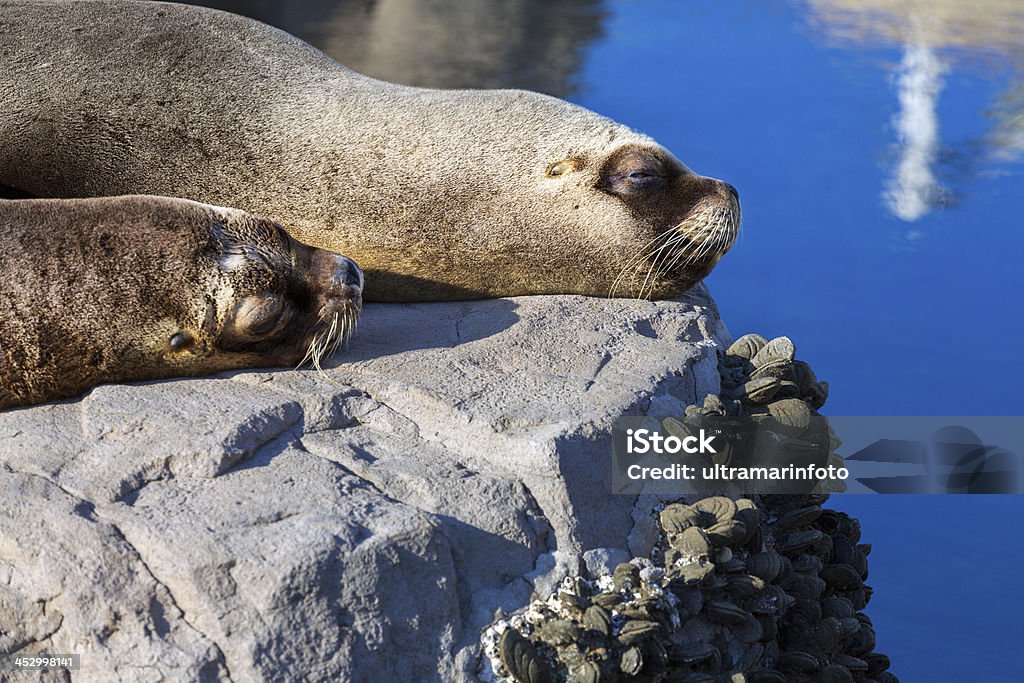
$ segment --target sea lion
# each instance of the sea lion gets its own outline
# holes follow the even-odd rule
[[[97,384],[204,374],[241,367],[294,365],[310,358],[316,363],[349,335],[361,307],[362,274],[353,260],[299,243],[276,224],[241,211],[163,197],[129,196],[72,200],[39,199],[0,200],[0,392],[0,409],[74,396]]]
[[[706,276],[732,244],[740,222],[738,195],[728,183],[696,174],[650,138],[588,110],[556,98],[521,90],[442,90],[405,87],[361,76],[287,33],[230,13],[187,5],[116,0],[12,1],[0,2],[0,97],[6,109],[0,120],[0,185],[35,196],[64,197],[138,193],[176,196],[236,207],[271,217],[304,242],[344,253],[360,263],[367,275],[366,299],[397,301],[471,298],[546,293],[659,297],[678,295]]]

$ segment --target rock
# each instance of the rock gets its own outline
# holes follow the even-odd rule
[[[512,611],[526,605],[535,586],[546,587],[582,565],[584,551],[600,547],[609,558],[630,550],[636,499],[610,494],[610,428],[617,416],[678,409],[719,390],[716,350],[729,342],[706,290],[699,288],[684,301],[652,302],[552,296],[448,304],[368,305],[354,343],[323,376],[311,371],[259,371],[137,385],[100,387],[78,400],[0,413],[0,652],[81,653],[88,676],[103,680],[290,680],[421,681],[470,679],[479,659],[479,632],[500,610]]]
[[[587,569],[587,574],[591,577],[597,577],[611,574],[617,565],[628,562],[630,558],[629,553],[624,550],[617,548],[594,548],[583,553],[583,560]]]

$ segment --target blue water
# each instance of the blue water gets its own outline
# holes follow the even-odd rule
[[[590,46],[575,101],[654,136],[696,171],[728,180],[739,189],[744,209],[743,236],[707,280],[732,334],[790,335],[799,352],[832,387],[827,412],[837,415],[1021,415],[1024,369],[1020,349],[1024,247],[1024,169],[1019,160],[997,161],[986,139],[1000,94],[1024,82],[1024,72],[997,58],[938,52],[947,65],[934,106],[939,141],[931,167],[948,200],[912,220],[898,219],[883,197],[900,158],[894,120],[900,110],[896,73],[903,54],[899,45],[837,43],[810,28],[804,4],[729,0],[717,2],[609,2],[604,37]],[[877,591],[868,611],[878,632],[878,649],[893,657],[893,671],[906,681],[1016,681],[1024,679],[1020,667],[1021,569],[1024,565],[1024,497],[834,496],[831,504],[861,518],[865,540],[874,544],[870,582]]]

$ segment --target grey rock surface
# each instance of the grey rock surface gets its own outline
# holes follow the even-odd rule
[[[311,370],[242,372],[210,378],[97,388],[78,400],[0,413],[0,652],[82,653],[81,681],[274,680],[473,681],[480,629],[500,610],[516,610],[567,574],[605,565],[622,552],[637,555],[651,534],[650,504],[610,493],[610,428],[624,414],[667,414],[719,390],[716,350],[728,336],[706,291],[699,287],[683,301],[649,302],[554,296],[443,304],[368,305],[355,341],[322,376]]]

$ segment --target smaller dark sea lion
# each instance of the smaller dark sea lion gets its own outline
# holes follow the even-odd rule
[[[363,275],[357,265],[347,257],[300,243],[275,223],[238,210],[157,196],[125,196],[105,198],[60,200],[0,200],[0,405],[0,409],[75,396],[98,384],[200,375],[234,368],[295,365],[310,360],[316,365],[351,333],[362,306]]]

